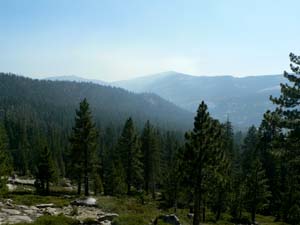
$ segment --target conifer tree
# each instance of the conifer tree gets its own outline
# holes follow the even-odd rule
[[[256,215],[257,211],[263,209],[267,207],[269,202],[268,198],[270,197],[268,182],[265,176],[265,172],[262,167],[261,163],[257,157],[256,159],[252,160],[249,170],[250,170],[250,172],[246,177],[246,194],[245,198],[246,204],[251,214],[251,220],[252,224],[255,224]]]
[[[273,103],[277,105],[275,112],[278,118],[275,125],[281,128],[284,134],[284,143],[282,148],[278,149],[277,154],[281,156],[281,161],[284,162],[282,169],[285,173],[282,184],[285,185],[282,197],[282,216],[285,221],[290,220],[287,218],[294,218],[295,216],[289,213],[297,211],[296,209],[300,208],[300,142],[300,113],[299,109],[300,103],[300,57],[292,53],[289,54],[291,63],[290,66],[292,73],[284,72],[284,77],[288,80],[287,83],[281,84],[281,95],[278,97],[271,96],[270,98]]]
[[[0,123],[0,194],[1,194],[7,191],[6,182],[9,175],[12,170],[10,156],[9,157],[8,146],[8,141],[6,133],[4,126]]]
[[[157,135],[153,127],[150,123],[151,122],[147,121],[143,130],[141,138],[142,145],[143,163],[144,177],[144,181],[145,185],[144,188],[147,194],[149,193],[149,190],[151,190],[152,197],[155,198],[155,194],[156,186],[159,176],[160,160],[160,153],[158,143]]]
[[[127,194],[131,194],[131,185],[138,189],[141,185],[143,177],[142,176],[142,166],[141,157],[142,157],[138,139],[133,122],[130,117],[126,122],[123,129],[118,145],[118,150],[119,156],[126,174]]]
[[[97,134],[96,130],[95,125],[92,120],[92,117],[88,102],[85,98],[80,104],[79,110],[76,110],[75,124],[72,134],[70,138],[71,148],[71,154],[70,152],[72,171],[70,172],[76,174],[78,187],[78,194],[82,193],[81,192],[81,182],[83,177],[84,185],[84,192],[85,196],[89,196],[89,182],[91,173],[92,173],[96,158]]]
[[[37,188],[38,192],[48,195],[50,192],[50,181],[53,181],[55,177],[55,168],[53,160],[51,153],[47,147],[45,147],[41,153],[39,157],[37,168],[36,177],[36,182],[35,184]]]
[[[194,124],[194,128],[192,132],[186,134],[186,146],[184,155],[185,167],[186,173],[191,183],[190,184],[193,191],[193,197],[194,201],[193,210],[194,212],[193,225],[199,225],[201,217],[201,208],[202,210],[202,220],[205,221],[205,196],[207,193],[208,184],[211,177],[214,173],[214,167],[223,157],[222,150],[220,147],[220,143],[222,142],[221,135],[221,126],[219,122],[211,118],[207,110],[207,106],[203,101],[199,106],[195,119]]]
[[[234,158],[233,139],[233,133],[231,124],[229,120],[224,124],[222,124],[222,131],[220,141],[219,139],[220,144],[220,148],[222,148],[221,152],[222,156],[219,161],[219,163],[215,166],[215,170],[212,177],[210,187],[212,187],[210,192],[210,198],[212,203],[212,209],[216,217],[216,221],[220,220],[221,215],[226,209],[226,203],[229,197],[230,181],[232,170],[232,162]]]
[[[278,119],[278,115],[273,112],[267,111],[264,116],[258,131],[258,146],[259,152],[258,156],[260,159],[263,168],[266,172],[266,178],[268,179],[269,189],[271,193],[269,200],[270,202],[268,210],[267,208],[267,212],[277,217],[278,221],[280,218],[280,212],[282,199],[282,194],[285,188],[282,187],[286,186],[282,184],[281,174],[284,170],[281,170],[282,166],[282,162],[280,154],[277,154],[283,146],[282,145],[284,142],[284,138],[280,128],[276,126]]]

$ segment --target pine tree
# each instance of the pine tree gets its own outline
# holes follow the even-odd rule
[[[4,126],[0,123],[0,194],[2,194],[6,192],[7,191],[6,182],[8,177],[12,170],[10,156],[8,150],[8,141],[6,133]]]
[[[202,220],[205,221],[205,205],[206,199],[205,199],[207,192],[209,180],[213,176],[215,171],[214,169],[217,164],[223,158],[222,150],[219,145],[222,141],[221,134],[221,126],[219,122],[211,118],[207,109],[207,105],[202,101],[198,109],[194,124],[194,128],[192,132],[186,134],[186,146],[184,156],[186,174],[191,183],[190,184],[193,191],[194,204],[193,209],[194,212],[193,225],[199,225],[201,217],[201,208],[202,210]]]
[[[164,136],[162,143],[163,143],[163,149],[161,161],[162,172],[163,176],[162,181],[162,200],[163,206],[167,208],[174,207],[176,213],[178,195],[180,182],[180,178],[181,172],[179,169],[180,159],[179,148],[179,144],[175,134],[168,131]]]
[[[53,181],[55,177],[55,168],[53,160],[51,153],[47,147],[45,147],[41,153],[39,157],[37,168],[36,177],[36,182],[35,184],[37,188],[38,192],[48,195],[50,192],[50,181]]]
[[[220,153],[222,153],[222,157],[215,169],[210,187],[214,187],[211,190],[210,197],[212,204],[212,209],[216,217],[216,221],[220,220],[221,215],[226,209],[226,203],[229,197],[230,183],[231,174],[233,169],[232,164],[235,155],[233,147],[233,132],[231,124],[228,119],[225,124],[222,124],[222,130],[220,142],[220,147],[224,150]]]
[[[83,176],[84,184],[84,192],[85,196],[89,196],[89,180],[95,164],[96,156],[97,134],[96,130],[95,125],[92,120],[92,117],[88,102],[85,98],[80,104],[79,110],[76,110],[75,124],[72,134],[70,138],[71,148],[71,154],[70,152],[72,171],[70,172],[76,174],[78,187],[78,194],[82,193],[81,192],[81,182]]]
[[[255,126],[251,126],[248,130],[247,134],[244,140],[244,142],[242,146],[242,151],[241,155],[243,174],[248,174],[250,170],[252,161],[255,159],[258,153],[257,149],[258,141],[258,135],[257,130]]]
[[[293,73],[284,72],[284,77],[289,81],[286,83],[281,85],[281,95],[278,97],[270,97],[271,101],[278,106],[277,107],[274,113],[277,115],[278,119],[276,122],[276,126],[282,129],[284,136],[282,148],[278,149],[277,154],[281,156],[282,166],[282,171],[284,171],[282,178],[282,182],[285,187],[283,188],[282,201],[282,216],[285,221],[288,221],[290,217],[289,212],[296,210],[291,210],[291,206],[294,209],[300,208],[300,136],[300,113],[299,109],[300,103],[300,57],[290,53],[290,58],[291,62],[290,67]]]
[[[149,190],[151,190],[152,198],[156,198],[155,197],[156,186],[159,178],[160,158],[160,153],[158,143],[157,133],[156,132],[152,126],[149,121],[147,121],[143,130],[141,139],[142,145],[143,162],[144,178],[145,185],[144,188],[147,194],[149,193]]]
[[[118,154],[122,162],[123,167],[125,171],[126,177],[127,190],[127,194],[131,194],[131,186],[133,186],[137,189],[140,188],[143,179],[142,174],[141,149],[140,149],[138,136],[137,136],[133,122],[130,117],[126,122],[123,129],[118,145]]]
[[[246,177],[246,197],[245,201],[247,206],[250,211],[251,215],[251,220],[252,224],[255,224],[256,215],[257,211],[262,209],[268,206],[270,194],[269,190],[268,181],[265,176],[265,172],[262,167],[262,165],[258,158],[254,159],[256,160],[252,160],[249,170],[250,170],[250,172]]]
[[[282,143],[284,143],[284,139],[280,129],[276,126],[278,119],[277,114],[273,112],[267,111],[264,116],[258,131],[258,142],[259,156],[263,168],[266,172],[266,178],[268,179],[269,187],[270,192],[271,192],[269,208],[267,209],[268,213],[276,216],[278,221],[280,218],[280,213],[282,198],[281,194],[284,189],[281,180],[280,176],[281,172],[282,162],[280,155],[276,154],[278,153],[282,147]]]

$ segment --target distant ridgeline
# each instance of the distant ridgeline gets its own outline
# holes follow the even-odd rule
[[[115,82],[111,84],[137,93],[144,92],[154,93],[194,113],[196,110],[200,101],[203,100],[207,103],[211,114],[222,121],[226,121],[227,117],[239,128],[246,128],[252,125],[258,125],[261,121],[263,114],[266,110],[274,107],[269,100],[269,95],[278,96],[280,92],[280,83],[286,81],[282,75],[252,76],[239,78],[230,76],[194,76],[170,71],[172,72],[167,72],[138,78],[129,80]]]
[[[180,133],[191,127],[193,115],[154,94],[135,94],[119,88],[98,85],[91,83],[83,83],[63,81],[36,80],[12,74],[0,73],[0,125],[3,120],[7,129],[9,145],[13,152],[15,163],[23,168],[16,169],[25,173],[30,166],[30,161],[23,159],[28,158],[34,160],[31,152],[38,152],[42,146],[47,144],[57,157],[56,161],[61,170],[64,168],[63,161],[68,140],[74,121],[75,111],[79,103],[83,98],[87,98],[91,106],[92,113],[96,124],[100,131],[100,138],[105,135],[109,136],[109,140],[113,142],[117,139],[124,124],[128,117],[132,117],[137,128],[141,129],[148,119],[156,126],[160,127],[160,130],[175,130]],[[20,162],[26,162],[26,165]]]

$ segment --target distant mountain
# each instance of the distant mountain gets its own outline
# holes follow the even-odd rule
[[[253,124],[258,125],[262,118],[263,113],[268,109],[272,108],[273,106],[269,99],[269,95],[278,95],[280,91],[280,83],[285,81],[282,75],[251,76],[240,78],[229,76],[193,76],[172,71],[123,81],[113,82],[112,85],[119,87],[138,93],[143,92],[154,93],[174,103],[179,106],[192,112],[196,111],[197,107],[201,100],[205,100],[209,107],[209,111],[220,120],[224,121],[228,118],[237,126],[242,127],[249,126]]]
[[[105,126],[111,123],[121,127],[128,117],[132,117],[140,128],[148,120],[160,127],[175,129],[186,129],[190,127],[192,123],[192,113],[184,110],[154,94],[138,94],[132,93],[120,88],[104,86],[96,84],[83,82],[58,81],[42,80],[35,80],[10,74],[0,73],[0,112],[3,110],[17,116],[27,115],[26,118],[33,114],[34,121],[42,121],[57,124],[58,127],[65,126],[70,127],[73,123],[76,108],[78,108],[79,103],[83,98],[87,98],[90,104],[96,122],[102,126]]]
[[[87,79],[77,76],[72,75],[68,76],[57,76],[49,77],[45,78],[45,80],[58,81],[67,81],[84,82],[93,83],[102,85],[106,85],[109,83],[100,80],[92,79]]]

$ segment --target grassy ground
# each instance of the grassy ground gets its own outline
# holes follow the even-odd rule
[[[141,204],[139,200],[135,198],[119,198],[102,196],[98,198],[99,207],[108,212],[116,212],[121,216],[113,222],[114,225],[148,225],[150,221],[154,219],[158,216],[164,214],[171,214],[175,212],[172,210],[167,211],[159,210],[157,203],[149,201],[145,205]],[[216,223],[212,221],[214,221],[214,215],[208,211],[207,216],[207,220],[208,222],[204,225],[235,225],[230,222],[230,215],[226,214],[223,214],[221,220]],[[274,222],[275,218],[268,216],[257,215],[257,222],[262,225],[286,225],[288,224],[278,222]],[[178,209],[176,213],[180,221],[183,225],[189,225],[193,223],[187,216],[189,210]],[[160,225],[165,223],[159,222]]]
[[[113,221],[113,225],[147,225],[159,215],[170,214],[175,212],[172,210],[165,211],[158,208],[158,203],[147,199],[145,205],[141,203],[140,199],[133,197],[119,197],[121,198],[105,196],[101,196],[97,197],[98,207],[102,209],[103,211],[108,212],[118,213],[120,216]],[[8,197],[13,200],[15,204],[28,205],[34,205],[44,203],[53,203],[55,206],[60,207],[68,205],[76,197],[73,195],[67,197],[62,195],[50,196],[40,196],[29,193],[16,193],[14,194],[10,194]],[[74,220],[61,216],[52,217],[48,216],[43,216],[34,222],[34,225],[73,225],[78,224]],[[213,222],[214,218],[214,214],[207,212],[207,221],[206,225],[216,224],[221,225],[234,225],[228,221],[230,221],[230,216],[226,214],[223,214],[221,220],[216,223]],[[257,222],[262,225],[287,225],[283,223],[275,222],[273,217],[257,215]],[[189,210],[178,209],[176,213],[183,225],[191,225],[191,220],[187,216]],[[161,221],[158,221],[160,225],[165,224]]]

